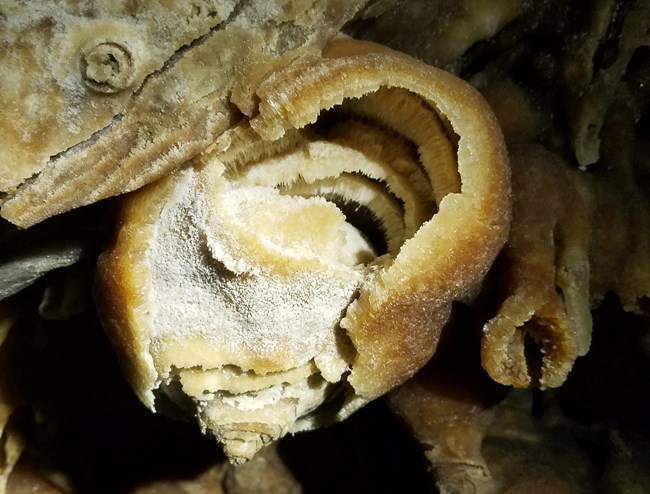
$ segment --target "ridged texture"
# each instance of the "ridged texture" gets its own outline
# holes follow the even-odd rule
[[[6,195],[0,215],[21,227],[27,227],[56,214],[136,189],[166,175],[198,154],[254,107],[253,91],[265,74],[295,58],[316,52],[350,18],[363,2],[355,1],[323,0],[291,8],[280,2],[221,2],[204,7],[205,18],[183,18],[181,12],[163,12],[157,17],[144,9],[146,31],[152,31],[143,43],[128,13],[118,15],[110,22],[104,21],[100,29],[83,16],[42,9],[22,11],[18,6],[13,18],[19,42],[11,38],[12,24],[7,26],[9,41],[20,47],[20,41],[38,46],[34,53],[6,50],[19,60],[7,62],[6,67],[27,64],[39,84],[28,81],[16,82],[14,77],[7,74],[9,88],[18,85],[18,94],[6,93],[8,97],[21,98],[20,91],[33,91],[21,111],[28,114],[35,107],[48,108],[48,119],[8,115],[0,120],[9,127],[6,133],[11,139],[0,158],[0,191]],[[84,84],[84,48],[106,40],[113,41],[130,55],[129,60],[140,63],[130,85],[116,94],[89,89]],[[65,45],[64,54],[43,50],[50,41],[42,25],[55,24],[63,33],[52,42]],[[188,32],[171,30],[180,36],[163,51],[159,38],[178,22],[188,23]],[[31,30],[25,29],[24,23],[34,22],[34,16],[41,20]],[[14,101],[6,101],[2,112],[14,108]],[[87,92],[88,98],[78,96]]]
[[[106,327],[119,351],[132,384],[143,401],[154,409],[161,393],[181,404],[190,399],[202,428],[219,438],[232,462],[246,461],[261,447],[287,433],[339,420],[411,377],[434,352],[452,302],[479,284],[506,238],[510,219],[510,181],[504,142],[487,105],[471,87],[456,77],[376,45],[339,37],[328,44],[321,55],[301,59],[269,75],[258,87],[259,106],[253,117],[225,133],[187,169],[138,192],[126,201],[116,244],[100,259],[97,297]]]
[[[586,354],[591,340],[589,240],[591,231],[587,197],[582,197],[576,186],[579,177],[557,157],[540,146],[529,145],[516,147],[510,151],[513,174],[513,222],[509,238],[502,254],[500,290],[500,305],[496,316],[487,323],[483,330],[482,357],[483,365],[493,379],[500,383],[521,387],[533,386],[556,387],[564,382],[577,357]]]

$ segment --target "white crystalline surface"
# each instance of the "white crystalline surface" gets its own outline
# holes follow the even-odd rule
[[[188,171],[162,212],[156,235],[151,244],[152,282],[156,299],[154,305],[153,341],[181,335],[185,338],[197,335],[222,354],[228,361],[212,362],[211,369],[233,364],[249,371],[251,360],[283,359],[281,368],[288,370],[313,360],[334,363],[338,358],[337,337],[338,323],[361,281],[362,274],[358,268],[338,262],[333,274],[331,269],[294,269],[289,273],[278,273],[246,258],[234,246],[230,228],[243,227],[236,222],[241,209],[251,215],[251,197],[260,197],[260,215],[269,215],[263,199],[268,199],[271,205],[297,209],[294,213],[300,215],[300,209],[323,199],[280,196],[263,188],[253,190],[248,194],[224,192],[219,204],[228,211],[209,211],[204,200],[197,198],[195,192],[196,172]],[[343,219],[337,231],[347,239],[342,247],[347,253],[350,242],[360,249],[368,248]],[[310,254],[308,246],[292,239],[294,250],[292,258],[303,257],[318,260],[319,256]],[[269,226],[270,238],[261,238],[260,243],[277,242],[265,248],[279,250],[283,235]],[[340,375],[346,364],[340,361],[329,371]],[[326,252],[324,257],[340,258],[336,253]],[[288,220],[295,220],[295,215],[288,214]],[[302,236],[302,240],[309,237],[308,233]]]

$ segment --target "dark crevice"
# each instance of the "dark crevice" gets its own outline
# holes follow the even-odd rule
[[[173,53],[160,69],[154,71],[147,75],[138,89],[134,91],[133,96],[134,98],[138,96],[146,85],[149,79],[156,77],[173,67],[177,61],[184,57],[187,52],[203,44],[217,32],[222,30],[226,26],[235,20],[249,1],[241,1],[235,5],[229,17],[221,23],[213,27],[206,33],[187,44],[182,46]]]
[[[649,104],[644,108],[638,121],[636,125],[636,132],[640,137],[650,139],[650,101]]]
[[[319,429],[330,425],[336,422],[336,417],[345,404],[348,396],[354,392],[351,387],[347,382],[347,376],[343,375],[340,382],[331,384],[328,386],[325,399],[316,409],[306,415],[300,417],[300,420],[309,419],[312,423],[314,429]],[[323,379],[320,374],[316,374],[309,377]]]
[[[532,386],[538,387],[542,376],[543,358],[543,344],[536,335],[540,330],[540,325],[536,321],[532,320],[527,322],[523,329],[524,333],[524,356],[528,373]]]
[[[49,157],[48,161],[44,164],[41,170],[30,177],[26,179],[11,192],[4,193],[1,202],[3,203],[10,200],[27,188],[37,182],[41,175],[52,166],[56,166],[56,162],[68,155],[76,153],[81,151],[96,143],[101,137],[109,133],[114,126],[124,117],[121,113],[114,116],[111,122],[106,126],[94,132],[90,137],[85,140],[63,150]]]
[[[280,194],[298,195],[302,197],[321,197],[334,204],[344,215],[347,222],[359,231],[371,245],[377,256],[388,254],[389,237],[382,218],[368,205],[359,202],[346,196],[342,193],[338,193],[336,189],[327,191],[319,191],[318,181],[308,184],[301,178],[294,184],[303,184],[309,186],[306,191],[294,192],[291,186],[285,187],[280,186]],[[344,175],[359,176],[382,188],[389,197],[399,206],[401,218],[404,218],[404,204],[402,200],[396,197],[390,192],[387,184],[381,180],[375,180],[359,172],[344,172]]]
[[[605,70],[612,66],[618,58],[619,54],[619,43],[625,22],[627,17],[631,2],[616,2],[613,9],[610,22],[604,35],[594,53],[593,59],[594,77],[600,70]]]
[[[44,170],[45,170],[54,163],[66,156],[83,150],[94,144],[103,136],[112,130],[123,118],[124,113],[118,113],[113,118],[111,122],[106,126],[96,131],[88,138],[49,157],[42,170],[31,177],[27,179],[5,198],[3,198],[3,202],[10,199],[37,181]],[[145,77],[140,87],[135,90],[131,97],[133,99],[140,95],[149,80],[163,73],[168,70],[190,50],[204,43],[215,33],[234,20],[248,2],[239,2],[235,7],[229,18],[220,24],[212,28],[205,34],[194,40],[190,43],[181,47],[175,52],[170,57],[163,65],[160,69],[152,72]]]
[[[353,226],[363,234],[373,247],[378,256],[387,253],[387,242],[386,233],[382,227],[381,221],[368,206],[351,201],[337,194],[323,194],[324,198],[336,204],[339,209],[346,217],[346,221]]]
[[[112,121],[106,126],[94,132],[89,138],[70,147],[50,157],[48,164],[55,162],[67,155],[78,152],[97,142],[101,137],[109,133],[112,128],[123,119],[123,114],[119,113],[113,117]]]
[[[340,105],[329,110],[325,110],[321,112],[316,123],[311,125],[318,134],[330,138],[332,133],[330,129],[334,129],[338,124],[344,124],[349,121],[356,122],[366,125],[380,131],[390,139],[394,139],[407,148],[412,160],[413,164],[417,166],[424,175],[430,179],[429,174],[421,162],[419,149],[416,143],[408,139],[385,123],[378,119],[370,116],[358,113],[345,104],[347,100]],[[449,133],[451,127],[448,123],[435,108],[422,101],[422,103],[432,110],[440,119],[447,134],[454,146],[454,152],[457,154],[456,144],[458,137],[454,134],[455,139],[452,139]],[[356,149],[365,154],[364,148]],[[431,181],[427,184],[432,189]],[[373,159],[376,157],[369,156]]]

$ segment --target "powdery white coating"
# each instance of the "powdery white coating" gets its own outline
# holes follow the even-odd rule
[[[210,369],[232,364],[249,371],[256,360],[280,362],[284,371],[306,364],[314,358],[326,368],[321,369],[328,380],[338,380],[348,366],[339,355],[337,339],[338,322],[362,279],[362,273],[351,267],[335,276],[325,271],[295,271],[289,276],[252,270],[233,273],[233,252],[226,246],[220,245],[221,237],[208,227],[209,214],[219,215],[219,211],[208,211],[205,199],[196,196],[198,176],[195,170],[187,170],[174,193],[162,211],[149,256],[152,267],[153,320],[152,351],[164,347],[164,341],[201,337],[206,346],[218,350],[224,361],[201,362],[199,357],[194,364]],[[247,264],[244,259],[239,267],[247,268]]]

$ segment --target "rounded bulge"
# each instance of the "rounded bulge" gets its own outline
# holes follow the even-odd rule
[[[280,150],[269,157],[248,159],[243,163],[220,156],[182,171],[129,197],[125,203],[117,243],[100,259],[97,294],[106,325],[140,398],[153,409],[170,400],[191,405],[204,429],[216,435],[233,461],[248,460],[262,445],[289,432],[310,429],[333,418],[346,391],[341,388],[356,352],[339,323],[361,286],[396,255],[405,238],[412,235],[436,208],[433,193],[412,149],[399,137],[366,123],[344,120],[324,130],[325,136],[309,129],[275,145]],[[126,319],[115,321],[116,312]]]
[[[459,140],[453,120],[446,121],[431,103],[408,88],[380,88],[340,100],[306,123],[294,122],[279,131],[270,115],[268,130],[244,123],[225,134],[212,152],[207,152],[191,166],[130,196],[125,202],[116,243],[100,258],[96,292],[99,311],[128,377],[142,401],[153,409],[164,409],[169,401],[194,413],[204,430],[216,436],[233,462],[249,460],[260,447],[290,432],[310,429],[345,416],[414,373],[434,352],[439,330],[446,319],[450,302],[479,281],[504,241],[509,219],[508,174],[500,137],[488,115],[471,150],[470,166],[479,166],[485,134],[495,133],[495,144],[487,144],[485,169],[476,169],[472,177],[457,160]],[[334,55],[368,70],[367,43],[333,46]],[[300,81],[298,90],[309,86],[310,69],[297,65],[280,75],[278,87],[291,91],[285,80]],[[301,103],[328,96],[328,88],[319,87],[290,101]],[[454,246],[454,233],[468,222],[479,232],[458,237],[461,246]],[[458,224],[453,224],[454,204],[463,206],[462,196],[469,196],[468,212],[458,211]],[[437,279],[431,271],[439,263],[442,278],[451,271],[460,279]],[[329,66],[334,86],[339,65]],[[462,260],[447,260],[455,248]],[[436,259],[436,243],[446,250]],[[490,185],[497,190],[485,191],[472,191]],[[439,226],[432,220],[443,213]],[[324,76],[316,61],[317,77]],[[305,77],[293,78],[294,69]],[[459,80],[461,94],[468,90]],[[290,118],[300,118],[300,108]]]

